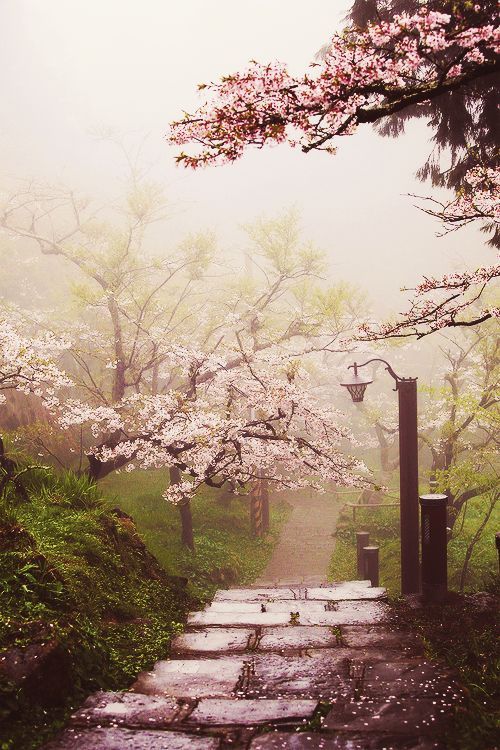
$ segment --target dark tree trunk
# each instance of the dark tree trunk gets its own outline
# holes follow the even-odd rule
[[[194,542],[193,525],[190,501],[188,500],[183,502],[178,506],[180,514],[182,530],[181,535],[181,540],[183,545],[194,551]],[[181,471],[176,467],[171,467],[169,470],[171,484],[179,484],[181,480]]]

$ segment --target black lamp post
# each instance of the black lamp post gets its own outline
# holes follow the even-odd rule
[[[361,378],[357,370],[373,362],[382,362],[391,376],[396,382],[395,389],[398,393],[399,409],[399,441],[400,475],[401,582],[401,589],[403,594],[419,593],[420,587],[419,536],[418,458],[417,417],[417,401],[416,378],[402,378],[397,375],[389,364],[384,359],[374,358],[361,365],[355,363],[347,369],[354,369],[354,376],[347,382],[340,383],[347,388],[354,402],[362,402],[367,385],[374,381]]]

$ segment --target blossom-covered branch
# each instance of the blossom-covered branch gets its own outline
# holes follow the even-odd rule
[[[477,4],[472,14],[452,16],[423,8],[414,15],[400,14],[391,21],[368,25],[366,29],[350,28],[332,38],[322,64],[314,64],[309,73],[297,78],[290,75],[282,63],[263,65],[254,62],[246,71],[226,76],[220,83],[199,87],[211,94],[211,99],[195,112],[172,124],[170,139],[176,145],[194,144],[197,148],[189,154],[182,152],[176,159],[192,169],[206,164],[232,162],[240,157],[248,145],[262,146],[285,141],[306,151],[314,149],[332,150],[331,140],[338,136],[352,134],[359,124],[375,122],[408,107],[421,104],[498,70],[498,13],[490,20]]]
[[[11,390],[16,390],[26,394],[33,394],[42,397],[47,406],[53,406],[58,403],[57,392],[62,388],[71,384],[68,378],[54,362],[69,345],[67,341],[58,339],[49,333],[39,336],[30,336],[23,332],[10,320],[0,318],[0,403],[6,399],[2,391]]]
[[[387,338],[415,336],[421,338],[431,333],[450,327],[468,327],[480,324],[491,318],[500,318],[500,307],[483,300],[487,286],[500,277],[500,264],[480,268],[473,272],[468,271],[446,275],[440,278],[427,278],[414,289],[415,294],[409,310],[397,320],[380,325],[365,323],[360,328],[360,339],[365,340],[373,340]]]
[[[294,364],[292,368],[283,356],[269,353],[259,359],[254,358],[236,370],[227,366],[228,358],[180,348],[170,354],[168,366],[181,368],[191,374],[191,388],[188,394],[173,389],[155,396],[133,395],[112,406],[94,408],[76,401],[66,403],[62,420],[63,426],[90,425],[97,442],[92,453],[104,465],[150,468],[177,467],[186,479],[166,490],[167,499],[176,503],[187,501],[202,483],[220,487],[227,481],[240,488],[263,473],[277,489],[319,486],[318,482],[329,480],[342,485],[364,484],[367,480],[359,474],[363,467],[356,459],[344,453],[340,443],[350,440],[348,432],[340,426],[341,418],[334,410],[316,401],[298,379],[307,380],[307,375]],[[107,438],[108,434],[120,435],[113,446]]]

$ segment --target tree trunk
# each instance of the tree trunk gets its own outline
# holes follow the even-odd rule
[[[194,542],[193,525],[190,500],[183,502],[178,506],[180,514],[182,530],[181,533],[181,540],[183,545],[194,551]],[[170,477],[170,485],[179,484],[181,480],[181,471],[176,467],[170,467],[169,471]]]

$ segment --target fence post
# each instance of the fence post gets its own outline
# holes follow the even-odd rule
[[[422,598],[426,601],[440,602],[445,598],[448,590],[447,583],[447,496],[443,494],[428,494],[420,496],[421,516],[422,574]]]
[[[379,546],[365,546],[362,551],[363,552],[364,574],[364,580],[370,580],[372,587],[377,587],[379,584]]]
[[[358,579],[364,580],[363,548],[369,544],[369,532],[364,531],[356,532],[357,562],[357,573]]]
[[[250,515],[252,536],[261,537],[263,533],[262,516],[262,497],[260,484],[260,480],[257,480],[253,485],[250,492]]]
[[[269,488],[267,479],[264,477],[260,480],[262,495],[262,523],[264,532],[268,532],[270,529],[270,518],[269,495]]]
[[[495,537],[495,542],[498,554],[499,562],[499,574],[500,572],[500,532],[496,532]]]

